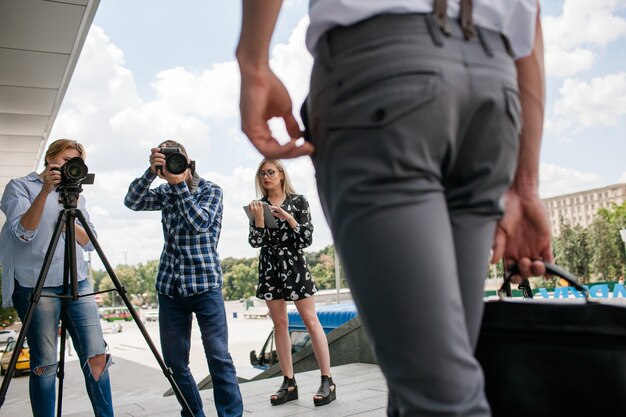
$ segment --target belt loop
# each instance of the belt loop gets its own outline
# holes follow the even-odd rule
[[[324,34],[321,38],[316,48],[316,53],[318,60],[322,65],[324,69],[328,72],[332,71],[333,67],[332,63],[331,54],[330,40],[332,29]]]
[[[452,35],[448,27],[447,18],[447,0],[435,0],[433,8],[433,12],[436,23],[439,28],[444,35],[448,36]]]
[[[507,37],[503,34],[501,34],[501,37],[506,49],[506,50],[510,57],[514,58],[514,56],[511,45]]]
[[[463,32],[465,40],[468,40],[474,37],[476,33],[473,23],[472,8],[473,10],[472,0],[461,0],[460,7],[460,22]]]
[[[476,33],[481,45],[483,48],[485,52],[488,57],[492,58],[494,57],[494,53],[487,39],[486,39],[484,34],[480,28],[480,27],[476,26],[475,29]]]
[[[429,34],[434,44],[439,47],[443,47],[444,45],[441,32],[439,28],[437,23],[435,22],[435,18],[433,14],[425,14],[424,17]]]

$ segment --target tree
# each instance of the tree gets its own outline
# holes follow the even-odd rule
[[[99,291],[100,289],[100,285],[102,281],[105,277],[108,277],[108,273],[104,270],[93,270],[93,283],[94,291]]]
[[[619,234],[620,226],[626,224],[626,218],[621,215],[622,209],[618,209],[618,206],[614,206],[612,211],[604,208],[598,210],[596,218],[590,227],[590,238],[592,250],[592,267],[595,273],[600,274],[604,280],[609,280],[618,275],[623,274],[625,258],[623,247],[623,243]]]
[[[141,263],[137,267],[137,271],[139,275],[140,279],[140,285],[138,289],[141,293],[145,301],[152,301],[156,300],[156,279],[158,272],[159,260],[151,260],[147,261],[145,265]]]
[[[116,276],[125,289],[129,299],[140,297],[142,293],[141,288],[141,277],[136,268],[136,267],[125,265],[118,265],[114,270]],[[100,290],[110,290],[116,288],[107,272],[105,277],[100,282]],[[111,292],[112,305],[120,305],[124,303],[115,290]]]
[[[591,254],[588,234],[588,230],[579,225],[572,227],[566,223],[561,223],[561,232],[558,238],[554,239],[554,250],[556,263],[573,273],[583,282],[588,282],[590,273]]]
[[[229,263],[228,272],[224,273],[223,294],[225,300],[235,300],[249,297],[255,295],[258,282],[258,259],[245,259],[241,262],[233,264]]]

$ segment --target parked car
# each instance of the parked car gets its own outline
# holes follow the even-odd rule
[[[7,343],[10,338],[18,339],[17,338],[19,333],[14,330],[10,330],[6,329],[4,330],[0,330],[0,345],[5,344]]]
[[[321,324],[325,332],[328,333],[354,318],[358,315],[357,310],[353,302],[339,304],[327,305],[319,307],[316,311]],[[289,327],[288,326],[292,347],[292,354],[302,349],[310,344],[310,338],[303,321],[297,310],[288,311]],[[255,350],[250,352],[250,362],[256,368],[265,370],[274,364],[279,362],[275,348],[274,331],[272,329],[258,355]]]
[[[152,310],[150,311],[146,311],[143,315],[145,321],[147,322],[158,321],[159,317],[159,313],[158,310]]]
[[[127,307],[107,307],[102,309],[101,314],[101,319],[110,322],[121,320],[126,321],[131,321],[133,318],[130,312]]]
[[[25,339],[17,361],[15,371],[15,375],[26,372],[30,371],[30,354],[28,344],[26,339]],[[0,374],[4,375],[8,369],[11,357],[16,346],[17,338],[10,338],[7,344],[5,351],[1,354],[0,359]]]

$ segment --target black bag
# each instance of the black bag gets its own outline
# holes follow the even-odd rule
[[[549,273],[565,278],[573,286],[587,296],[583,299],[540,300],[536,299],[503,299],[486,302],[483,320],[476,355],[484,370],[486,394],[494,417],[553,417],[558,416],[577,417],[626,417],[626,304],[612,305],[590,301],[587,290],[578,284],[577,279],[557,266],[545,263]]]

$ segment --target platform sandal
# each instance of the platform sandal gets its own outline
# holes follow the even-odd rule
[[[289,378],[285,376],[282,384],[279,390],[274,394],[270,397],[271,405],[277,405],[286,403],[286,402],[298,399],[298,389],[295,378]]]
[[[321,384],[314,398],[314,406],[320,406],[328,404],[336,399],[336,386],[332,379],[333,378],[329,376],[323,375],[321,377]]]

